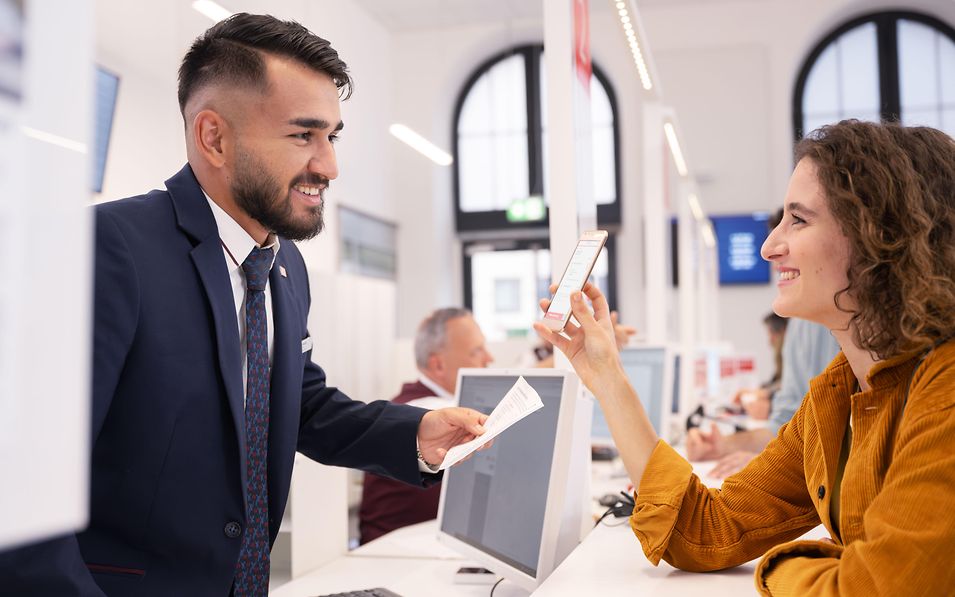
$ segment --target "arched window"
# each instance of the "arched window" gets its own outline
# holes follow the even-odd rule
[[[493,340],[530,334],[530,323],[538,317],[538,299],[547,296],[551,269],[547,229],[546,188],[546,87],[543,46],[522,46],[493,57],[476,69],[459,95],[454,118],[454,189],[457,230],[463,235],[463,271],[464,306],[470,307],[487,338]],[[619,193],[620,183],[615,97],[612,88],[598,66],[594,65],[590,88],[594,187],[598,224],[612,230],[620,221]],[[592,276],[607,296],[612,309],[616,301],[614,241],[612,234]]]
[[[544,53],[541,45],[518,47],[489,60],[479,67],[465,85],[457,104],[454,126],[454,182],[458,231],[493,230],[547,226],[546,210],[520,214],[516,222],[513,214],[508,218],[508,210],[530,198],[541,198],[546,206],[545,180],[546,124],[545,112],[546,84],[543,65]],[[602,224],[616,224],[620,222],[616,111],[614,93],[598,66],[594,66],[591,82],[591,122],[593,129],[594,191],[598,209],[598,221]]]
[[[846,118],[900,121],[905,124],[932,126],[955,136],[955,29],[933,17],[915,12],[884,12],[856,18],[844,24],[825,37],[812,51],[801,69],[795,86],[793,102],[794,129],[796,140],[819,126]]]

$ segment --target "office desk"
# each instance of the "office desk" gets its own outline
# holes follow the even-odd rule
[[[488,597],[491,585],[462,585],[454,583],[454,574],[461,566],[477,566],[437,541],[437,521],[432,520],[397,530],[358,548],[313,572],[269,592],[271,597],[305,597],[365,588],[385,587],[405,597]],[[505,581],[495,590],[495,597],[526,597],[527,592]]]
[[[534,593],[535,597],[576,597],[589,594],[605,596],[665,593],[679,595],[733,596],[755,594],[753,577],[756,561],[728,570],[703,574],[680,571],[663,562],[656,568],[648,562],[626,519],[610,519],[590,532],[584,540]],[[453,583],[455,571],[460,567],[474,564],[437,541],[437,521],[429,521],[400,529],[358,548],[320,568],[271,592],[272,597],[305,597],[364,588],[385,587],[405,597],[488,597],[490,585],[462,585]],[[619,465],[615,463],[595,463],[592,488],[595,495],[625,490],[628,480],[618,476]],[[495,597],[526,597],[528,592],[505,580],[495,590]],[[817,538],[825,536],[825,529],[819,526],[804,537]],[[699,463],[694,467],[698,473],[709,471],[714,463]],[[719,480],[703,477],[706,484],[718,486]]]
[[[610,525],[600,524],[585,539],[534,593],[534,597],[576,597],[589,594],[605,597],[660,594],[683,595],[703,595],[710,597],[749,595],[755,594],[753,577],[756,561],[723,571],[707,573],[691,573],[678,570],[663,562],[655,568],[646,559],[626,520],[616,519]],[[272,592],[271,597],[306,597],[363,588],[385,587],[405,597],[488,597],[490,585],[460,585],[453,582],[455,572],[460,566],[475,565],[436,541],[437,522],[430,521],[401,529],[359,548],[323,567]],[[495,589],[495,597],[526,597],[528,592],[505,580]],[[825,536],[825,530],[819,526],[804,537],[817,538]]]
[[[656,568],[647,560],[627,521],[620,519],[607,526],[602,524],[593,530],[585,539],[534,593],[534,597],[565,597],[590,594],[605,597],[644,595],[698,595],[709,597],[752,595],[756,593],[754,576],[757,560],[726,570],[707,573],[682,572],[663,561]],[[806,534],[803,538],[820,538],[826,536],[825,529],[820,526]]]

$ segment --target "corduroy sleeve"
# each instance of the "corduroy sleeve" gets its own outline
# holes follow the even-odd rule
[[[816,541],[801,541],[779,546],[767,553],[756,572],[756,583],[762,594],[777,596],[800,595],[948,595],[955,589],[955,568],[952,564],[955,551],[955,523],[951,514],[955,509],[955,389],[955,370],[945,362],[953,359],[936,359],[931,367],[913,386],[907,410],[900,424],[893,451],[892,463],[886,474],[883,487],[864,514],[865,539],[853,542],[845,548]]]
[[[806,489],[802,467],[802,439],[798,421],[803,414],[800,410],[789,425],[784,426],[775,440],[743,470],[727,479],[720,490],[708,488],[692,473],[690,464],[662,441],[657,444],[641,480],[635,498],[636,503],[630,523],[649,561],[656,566],[661,558],[678,568],[691,571],[711,571],[735,566],[757,557],[776,544],[795,538],[817,525],[819,520]]]

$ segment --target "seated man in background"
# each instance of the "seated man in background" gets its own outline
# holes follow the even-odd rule
[[[417,367],[421,375],[417,381],[404,384],[399,394],[390,402],[432,409],[456,405],[455,392],[459,368],[485,367],[494,360],[486,347],[484,335],[468,310],[460,308],[443,308],[435,311],[422,321],[415,337],[414,350]],[[398,528],[436,518],[441,485],[437,483],[427,488],[420,488],[366,472],[359,514],[360,542],[364,544]]]
[[[781,388],[773,395],[768,427],[723,436],[714,423],[709,434],[699,429],[691,429],[688,433],[686,445],[688,459],[692,461],[720,459],[717,466],[708,474],[713,477],[723,478],[739,471],[775,437],[780,427],[789,421],[800,405],[809,388],[809,381],[822,372],[839,351],[839,347],[829,330],[822,325],[799,319],[790,319],[783,344],[783,357]]]

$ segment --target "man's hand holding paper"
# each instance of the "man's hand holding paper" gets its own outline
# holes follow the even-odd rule
[[[543,407],[540,396],[522,376],[517,381],[483,423],[484,433],[470,441],[455,446],[448,450],[438,470],[444,470],[463,460],[498,435],[528,415]]]

